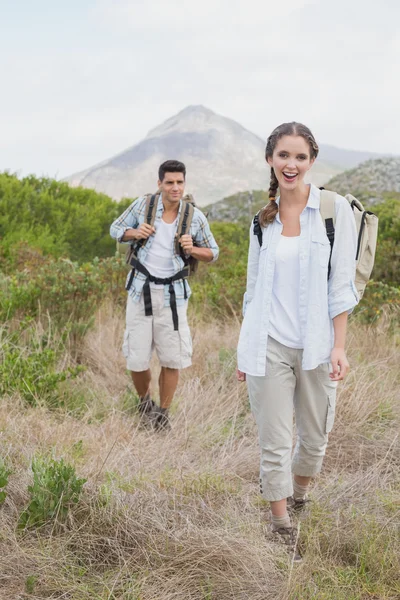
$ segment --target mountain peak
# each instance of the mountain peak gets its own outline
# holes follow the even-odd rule
[[[221,130],[231,128],[236,123],[232,120],[217,114],[203,105],[189,105],[157,127],[149,131],[146,137],[148,139],[167,135],[173,132],[185,133],[192,132],[204,132],[213,129]]]

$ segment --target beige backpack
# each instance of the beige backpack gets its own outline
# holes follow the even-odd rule
[[[373,268],[377,241],[378,227],[378,217],[373,213],[365,209],[360,201],[350,194],[347,194],[346,197],[352,209],[356,225],[358,238],[356,257],[356,268],[355,285],[361,301],[366,286],[368,282]],[[331,246],[331,255],[333,250],[336,217],[335,208],[335,203],[336,193],[321,188],[321,194],[320,213],[326,228],[326,232]],[[331,262],[331,257],[329,258],[328,277],[329,277]]]

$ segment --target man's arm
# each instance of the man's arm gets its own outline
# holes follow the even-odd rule
[[[180,243],[186,255],[191,256],[196,259],[203,262],[212,262],[214,259],[214,254],[211,248],[206,248],[194,246],[193,239],[191,235],[183,235],[180,239]]]
[[[139,220],[138,215],[143,205],[144,199],[142,198],[138,198],[113,222],[110,228],[110,235],[120,243],[128,243],[139,238],[135,235],[139,232]]]
[[[180,243],[185,253],[202,262],[212,262],[217,260],[219,253],[219,249],[211,230],[206,217],[197,207],[195,210],[195,215],[197,222],[196,232],[194,236],[188,234],[181,236]]]

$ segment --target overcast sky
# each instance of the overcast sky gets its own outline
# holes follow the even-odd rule
[[[289,120],[302,121],[311,127],[318,141],[346,148],[400,154],[400,0],[394,0],[218,0],[71,0],[64,2],[53,0],[1,0],[0,49],[2,60],[0,98],[0,170],[63,177],[91,166],[140,141],[149,130],[190,104],[202,104],[218,113],[234,119],[263,138],[279,123]]]

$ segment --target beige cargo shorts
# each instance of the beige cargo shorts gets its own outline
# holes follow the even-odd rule
[[[151,295],[153,316],[145,316],[143,294],[138,304],[128,296],[126,312],[126,325],[122,350],[127,362],[127,369],[136,372],[145,371],[149,369],[152,353],[155,348],[161,366],[174,369],[183,369],[192,365],[192,343],[190,331],[187,319],[187,302],[183,305],[177,307],[179,323],[179,331],[174,331],[171,306],[164,306],[164,288],[151,288]]]

